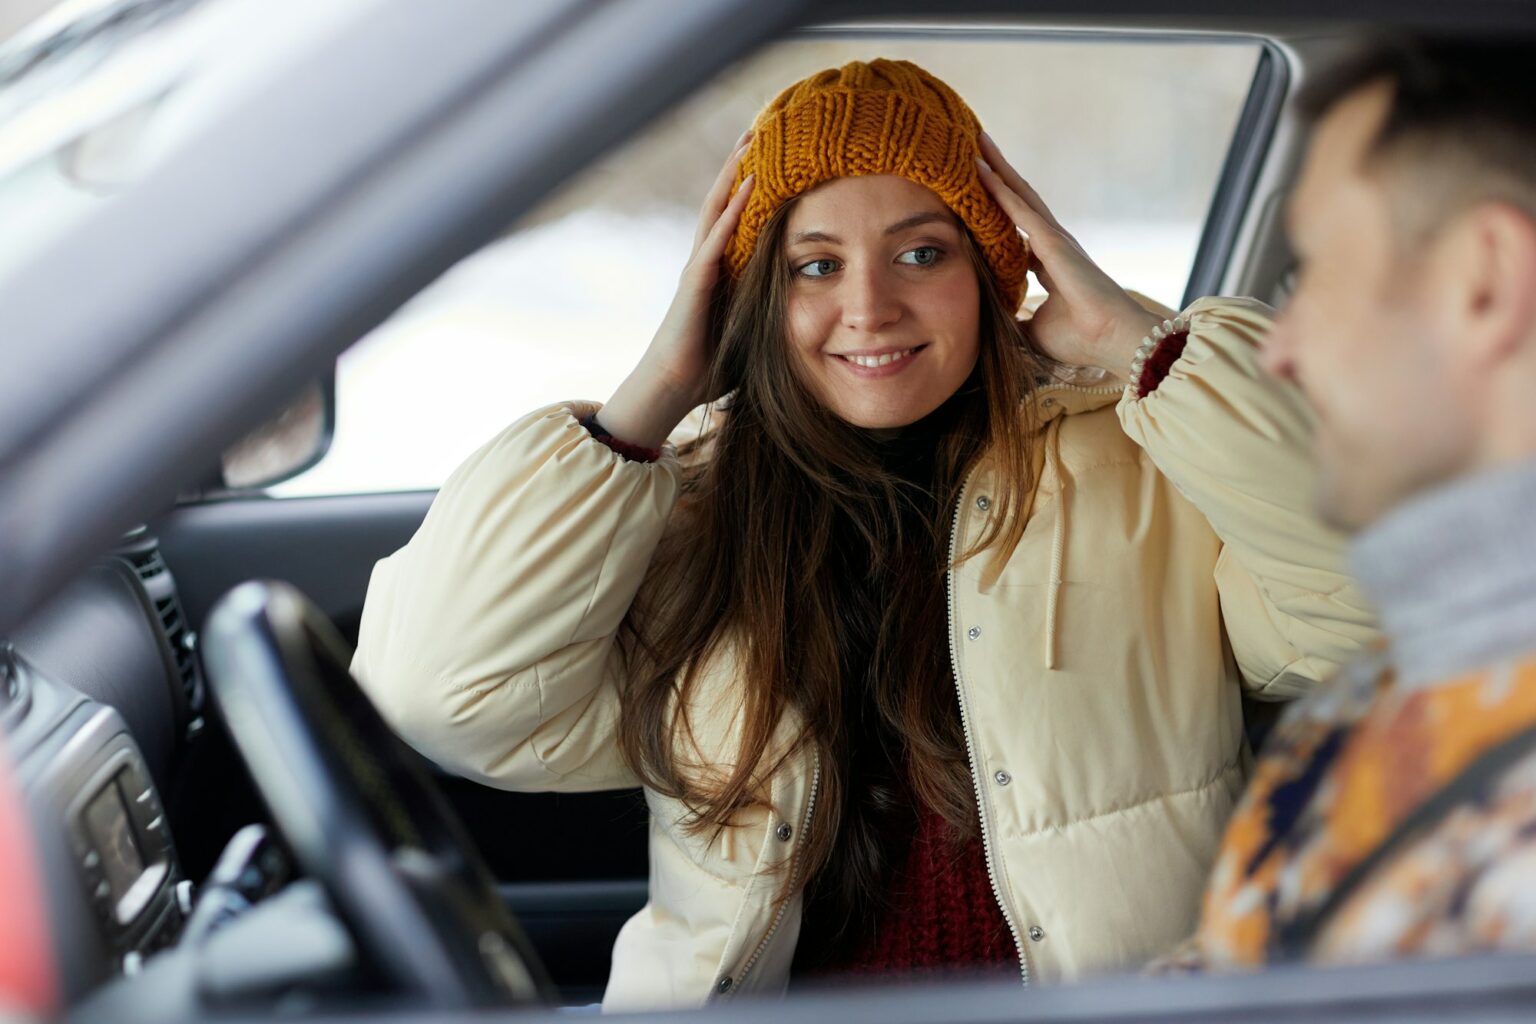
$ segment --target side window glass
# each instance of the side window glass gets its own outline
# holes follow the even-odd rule
[[[732,141],[785,85],[818,69],[878,56],[913,60],[949,82],[967,99],[1010,160],[1026,176],[1095,259],[1123,285],[1173,307],[1184,294],[1206,215],[1261,51],[1256,43],[1231,41],[1172,42],[1146,37],[1105,41],[993,33],[939,38],[812,35],[773,46],[733,69],[640,136],[602,160],[491,244],[454,268],[343,355],[338,366],[336,434],[331,451],[314,469],[267,492],[282,497],[435,489],[464,457],[520,414],[567,398],[603,401],[635,364],[664,313],[690,248],[698,204]]]

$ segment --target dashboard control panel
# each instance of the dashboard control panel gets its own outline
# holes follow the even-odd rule
[[[180,876],[175,850],[160,798],[138,748],[114,711],[98,705],[84,726],[73,735],[52,767],[61,790],[71,795],[65,803],[64,831],[86,904],[93,915],[106,952],[121,966],[139,963],[151,953],[175,943],[185,918],[175,892]]]
[[[160,800],[139,757],[129,745],[119,745],[107,751],[86,789],[69,810],[69,839],[93,908],[108,934],[119,935],[134,931],[149,909],[168,891],[167,883],[174,870],[174,853]]]

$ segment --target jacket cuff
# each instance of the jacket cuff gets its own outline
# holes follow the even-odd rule
[[[613,436],[597,421],[597,413],[593,412],[579,419],[580,424],[597,440],[628,461],[650,463],[658,461],[662,453],[659,448],[650,448],[627,442]]]
[[[1157,388],[1183,352],[1191,331],[1191,323],[1187,315],[1172,316],[1154,326],[1138,347],[1131,364],[1128,389],[1137,400],[1143,399]]]

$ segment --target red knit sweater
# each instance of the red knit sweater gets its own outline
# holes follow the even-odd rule
[[[929,980],[939,976],[986,974],[1010,975],[1018,973],[1018,956],[1015,943],[993,893],[979,837],[957,848],[944,819],[934,811],[922,810],[905,862],[894,878],[887,907],[879,926],[856,948],[850,948],[817,968],[818,981],[829,975],[857,982],[876,976],[907,975]]]

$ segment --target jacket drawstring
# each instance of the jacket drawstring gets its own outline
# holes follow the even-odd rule
[[[1060,455],[1060,427],[1065,417],[1058,417],[1051,423],[1048,433],[1046,449],[1058,480],[1057,513],[1053,530],[1050,577],[1048,587],[1046,618],[1046,636],[1043,666],[1048,670],[1056,669],[1056,643],[1058,619],[1058,600],[1063,578],[1067,511],[1068,483]]]

